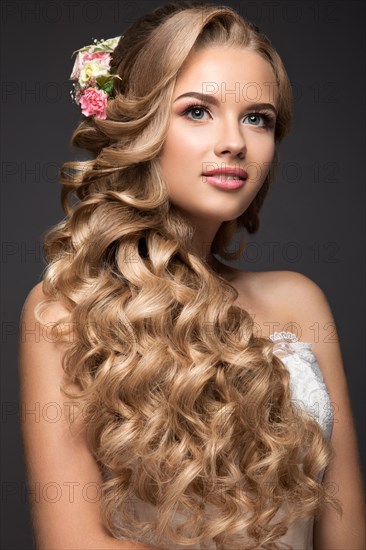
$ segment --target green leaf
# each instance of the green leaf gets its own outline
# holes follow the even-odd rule
[[[103,87],[104,91],[108,93],[108,95],[111,95],[113,89],[113,85],[111,84],[107,84],[104,88]]]
[[[98,52],[111,52],[114,50],[108,46],[97,46],[93,48],[93,53]]]
[[[112,80],[112,77],[109,75],[101,75],[97,77],[96,76],[96,80],[100,86],[104,86],[107,83]]]

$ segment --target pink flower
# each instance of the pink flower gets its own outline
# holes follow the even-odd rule
[[[111,58],[111,57],[110,53],[106,52],[97,52],[91,53],[87,52],[84,57],[84,61],[91,61],[97,59],[98,59],[100,63],[109,66]]]
[[[96,118],[105,119],[107,118],[106,111],[108,94],[103,90],[99,90],[95,88],[89,87],[83,93],[80,97],[80,102],[82,113],[86,116],[91,116],[95,115]]]

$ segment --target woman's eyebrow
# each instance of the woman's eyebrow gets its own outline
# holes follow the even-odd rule
[[[183,94],[176,98],[174,101],[175,102],[180,99],[186,97],[194,97],[199,100],[205,101],[214,105],[218,106],[220,102],[217,98],[212,95],[209,95],[197,92],[192,91]]]
[[[192,91],[183,94],[179,96],[175,99],[173,103],[174,103],[180,99],[186,97],[193,97],[199,100],[207,102],[219,107],[220,101],[214,96],[209,94],[205,94],[197,92]],[[257,109],[266,108],[272,110],[277,116],[277,111],[273,104],[267,103],[251,103],[248,108],[253,109]]]

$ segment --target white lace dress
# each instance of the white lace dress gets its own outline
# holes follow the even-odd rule
[[[283,362],[290,372],[290,384],[293,400],[299,405],[307,409],[317,421],[323,430],[326,437],[330,438],[333,426],[333,414],[329,395],[317,359],[312,350],[311,344],[299,341],[295,334],[288,332],[276,332],[270,335],[270,339],[275,343],[274,352]],[[280,541],[289,544],[295,550],[313,550],[313,518],[306,518],[294,522]],[[136,498],[132,504],[135,516],[141,521],[148,521],[155,518],[155,507]],[[149,538],[139,538],[137,533],[136,540],[144,543],[164,547],[157,544],[152,534]],[[169,550],[179,550],[183,548],[190,550],[200,550],[200,545],[191,545],[189,546],[181,546],[169,547]],[[272,521],[279,521],[286,513],[286,507],[282,506]],[[216,549],[216,543],[212,542],[211,550]],[[177,521],[181,522],[183,518],[177,514]],[[319,480],[324,476],[322,471]]]

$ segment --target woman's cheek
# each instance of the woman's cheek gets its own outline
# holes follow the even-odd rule
[[[275,145],[272,139],[268,144],[262,144],[261,154],[257,158],[256,160],[250,163],[252,167],[249,172],[252,174],[255,181],[263,183],[268,174],[270,169],[273,162],[275,151]]]

